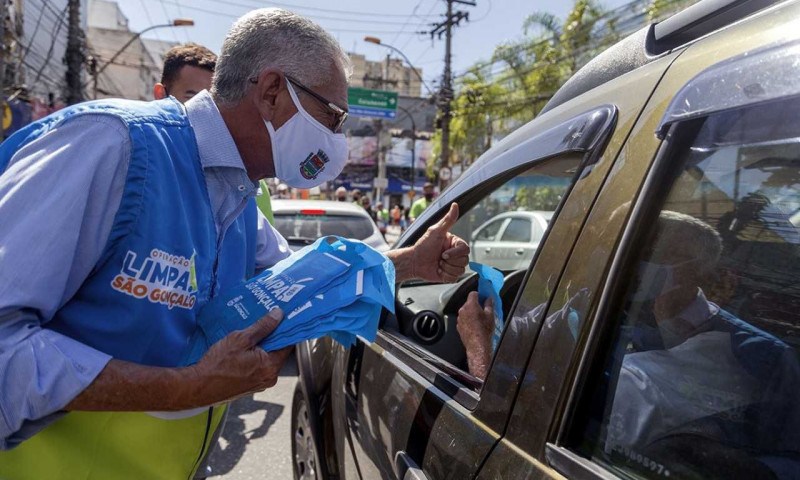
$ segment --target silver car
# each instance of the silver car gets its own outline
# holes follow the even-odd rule
[[[474,260],[480,263],[491,265],[501,270],[515,270],[527,268],[531,261],[547,228],[548,223],[553,216],[553,212],[547,211],[513,211],[497,215],[484,223],[476,229],[472,237],[471,247]]]
[[[322,236],[333,235],[359,240],[381,252],[387,251],[389,246],[373,221],[365,210],[361,207],[348,202],[342,202],[311,200],[272,200],[272,206],[275,222],[275,228],[286,238],[293,252],[312,243]]]

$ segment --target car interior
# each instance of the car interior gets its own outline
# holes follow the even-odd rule
[[[449,284],[433,284],[416,280],[398,285],[395,315],[385,314],[380,327],[407,338],[410,345],[431,355],[428,360],[455,375],[468,373],[466,353],[456,328],[458,311],[465,302],[469,293],[477,290],[478,275],[469,270],[456,282]],[[580,158],[571,157],[546,160],[516,174],[510,173],[504,178],[498,179],[489,184],[476,187],[482,191],[468,193],[458,200],[463,213],[451,232],[471,243],[475,238],[474,233],[498,215],[511,211],[533,211],[554,212],[568,192]],[[532,262],[518,263],[516,268],[503,268],[498,265],[508,265],[508,257],[516,255],[515,251],[503,252],[501,237],[503,232],[501,227],[490,240],[497,240],[493,253],[496,257],[484,257],[486,265],[499,268],[505,278],[500,294],[504,316],[508,316]],[[474,377],[461,375],[461,380],[474,386],[481,384]],[[475,260],[473,251],[469,260]]]

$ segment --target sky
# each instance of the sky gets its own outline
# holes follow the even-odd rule
[[[179,42],[193,41],[202,44],[219,53],[225,34],[236,18],[251,9],[271,6],[282,7],[311,18],[332,33],[347,51],[363,54],[370,60],[383,60],[390,51],[383,47],[364,42],[364,36],[374,36],[404,52],[414,66],[422,69],[426,82],[434,88],[441,78],[444,66],[445,41],[418,32],[431,30],[431,24],[442,20],[446,7],[445,0],[283,0],[276,2],[257,0],[116,0],[122,11],[128,17],[131,30],[139,31],[151,25],[167,23],[175,18],[192,18],[195,22],[194,27],[177,27],[157,29],[147,33],[144,37]],[[496,45],[524,37],[522,25],[527,16],[537,11],[551,13],[563,19],[574,2],[562,0],[475,0],[476,7],[454,3],[454,9],[469,12],[469,20],[454,30],[452,51],[454,75],[459,75],[476,62],[489,59]],[[599,0],[603,7],[614,8],[624,4],[625,0]]]

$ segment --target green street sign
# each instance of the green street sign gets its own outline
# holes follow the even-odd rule
[[[355,87],[348,88],[348,105],[350,114],[356,116],[384,118],[395,119],[398,100],[398,94],[394,92],[367,89]]]

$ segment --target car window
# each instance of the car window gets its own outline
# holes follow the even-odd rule
[[[527,170],[506,173],[505,178],[496,180],[490,189],[485,183],[474,186],[475,191],[465,194],[470,200],[460,201],[466,210],[451,230],[455,234],[469,241],[471,249],[470,260],[497,269],[506,279],[500,293],[501,303],[497,320],[501,329],[526,273],[534,260],[540,238],[532,239],[531,220],[524,218],[514,218],[513,215],[525,215],[529,212],[554,212],[567,194],[576,176],[576,170],[582,159],[580,155],[570,154],[540,162]],[[399,285],[397,291],[396,323],[383,324],[383,328],[396,331],[410,340],[415,346],[435,355],[438,365],[469,373],[466,351],[456,327],[459,310],[466,300],[469,292],[477,290],[477,277],[469,270],[456,284],[432,284],[413,280]],[[502,248],[503,242],[518,242],[511,248]],[[487,346],[490,356],[497,341]]]
[[[476,232],[475,237],[476,240],[494,241],[501,227],[506,219],[497,219],[490,222]]]
[[[368,217],[352,215],[327,215],[287,214],[274,212],[275,227],[284,237],[290,240],[295,239],[315,240],[322,236],[329,235],[335,235],[358,240],[363,240],[371,236],[374,232],[374,227],[372,222]]]
[[[506,180],[485,193],[471,208],[463,214],[451,231],[464,239],[469,239],[471,246],[470,260],[490,266],[505,272],[528,268],[535,252],[535,246],[544,234],[543,229],[538,238],[533,238],[529,219],[510,216],[512,211],[524,216],[526,212],[541,211],[548,215],[555,211],[565,193],[570,187],[575,171],[580,160],[578,157],[561,158],[541,163]],[[502,242],[516,242],[531,243],[531,250],[522,257],[495,249],[484,242],[495,242],[498,248]],[[506,221],[508,223],[502,233],[502,238],[497,237]],[[482,243],[477,247],[473,244],[477,241]]]
[[[601,348],[604,357],[593,362],[597,367],[583,395],[569,441],[575,451],[624,477],[667,478],[796,478],[800,467],[800,314],[800,226],[796,218],[800,197],[800,100],[796,99],[724,112],[674,126],[673,148],[666,161],[678,166],[665,200],[646,221],[623,278],[629,279]]]
[[[513,218],[507,226],[501,238],[501,242],[531,242],[531,221],[526,219],[521,219]]]

